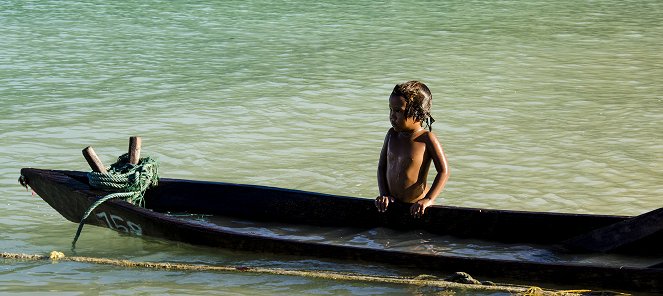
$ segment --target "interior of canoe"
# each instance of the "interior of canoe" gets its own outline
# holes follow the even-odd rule
[[[555,244],[580,234],[621,221],[627,218],[622,216],[594,215],[514,211],[436,206],[430,207],[422,218],[413,218],[409,213],[409,204],[393,204],[387,213],[380,213],[376,210],[372,199],[341,196],[279,188],[218,182],[184,180],[164,178],[160,180],[159,185],[147,191],[145,197],[145,207],[157,212],[232,217],[255,221],[335,227],[373,228],[378,227],[399,230],[423,230],[429,233],[440,235],[450,235],[461,238],[480,239],[508,243]],[[658,234],[624,249],[629,252],[633,250],[651,249],[663,242],[663,234]],[[85,173],[69,173],[68,175],[80,182],[87,183]]]

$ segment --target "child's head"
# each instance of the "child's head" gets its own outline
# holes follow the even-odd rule
[[[391,96],[399,96],[403,98],[406,104],[405,107],[404,116],[428,125],[429,129],[432,129],[431,126],[434,121],[430,113],[430,110],[432,102],[432,95],[428,87],[424,83],[417,81],[407,81],[407,82],[396,85],[393,90]]]

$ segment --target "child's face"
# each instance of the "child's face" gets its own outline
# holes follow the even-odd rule
[[[403,131],[412,130],[417,128],[417,123],[413,118],[405,116],[406,102],[404,98],[398,95],[392,94],[389,99],[390,117],[390,121],[393,128],[398,132]]]

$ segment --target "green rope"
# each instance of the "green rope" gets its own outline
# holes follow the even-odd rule
[[[83,227],[84,221],[92,212],[97,207],[104,202],[111,199],[121,199],[140,207],[145,207],[144,194],[147,189],[158,185],[158,165],[157,161],[149,157],[141,158],[137,165],[129,164],[129,154],[124,154],[108,169],[108,173],[89,172],[87,176],[91,187],[113,192],[101,198],[91,205],[84,214],[81,220],[72,244],[72,250],[75,249],[75,244],[79,237]]]

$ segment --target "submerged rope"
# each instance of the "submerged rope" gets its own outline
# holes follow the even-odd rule
[[[110,166],[107,173],[89,172],[87,176],[91,187],[108,191],[116,191],[101,198],[91,205],[82,217],[72,243],[72,250],[73,250],[84,225],[84,221],[92,212],[97,207],[106,201],[112,199],[121,199],[140,207],[145,207],[144,194],[147,189],[158,184],[158,165],[157,161],[149,157],[141,158],[137,165],[129,164],[129,153],[120,156],[116,162]]]
[[[354,281],[434,287],[449,289],[460,289],[481,291],[506,292],[524,296],[539,295],[550,295],[561,296],[590,294],[592,290],[571,290],[561,291],[545,290],[538,287],[532,287],[508,285],[487,285],[459,283],[436,278],[431,276],[403,277],[371,275],[325,271],[292,270],[273,268],[234,266],[219,266],[176,263],[144,262],[104,258],[84,257],[75,256],[69,257],[60,252],[52,251],[49,256],[11,253],[0,253],[0,258],[19,260],[52,260],[52,262],[63,261],[111,265],[129,268],[147,268],[167,270],[230,272],[246,272],[250,273],[305,277],[344,281]],[[607,295],[629,295],[617,293]]]

